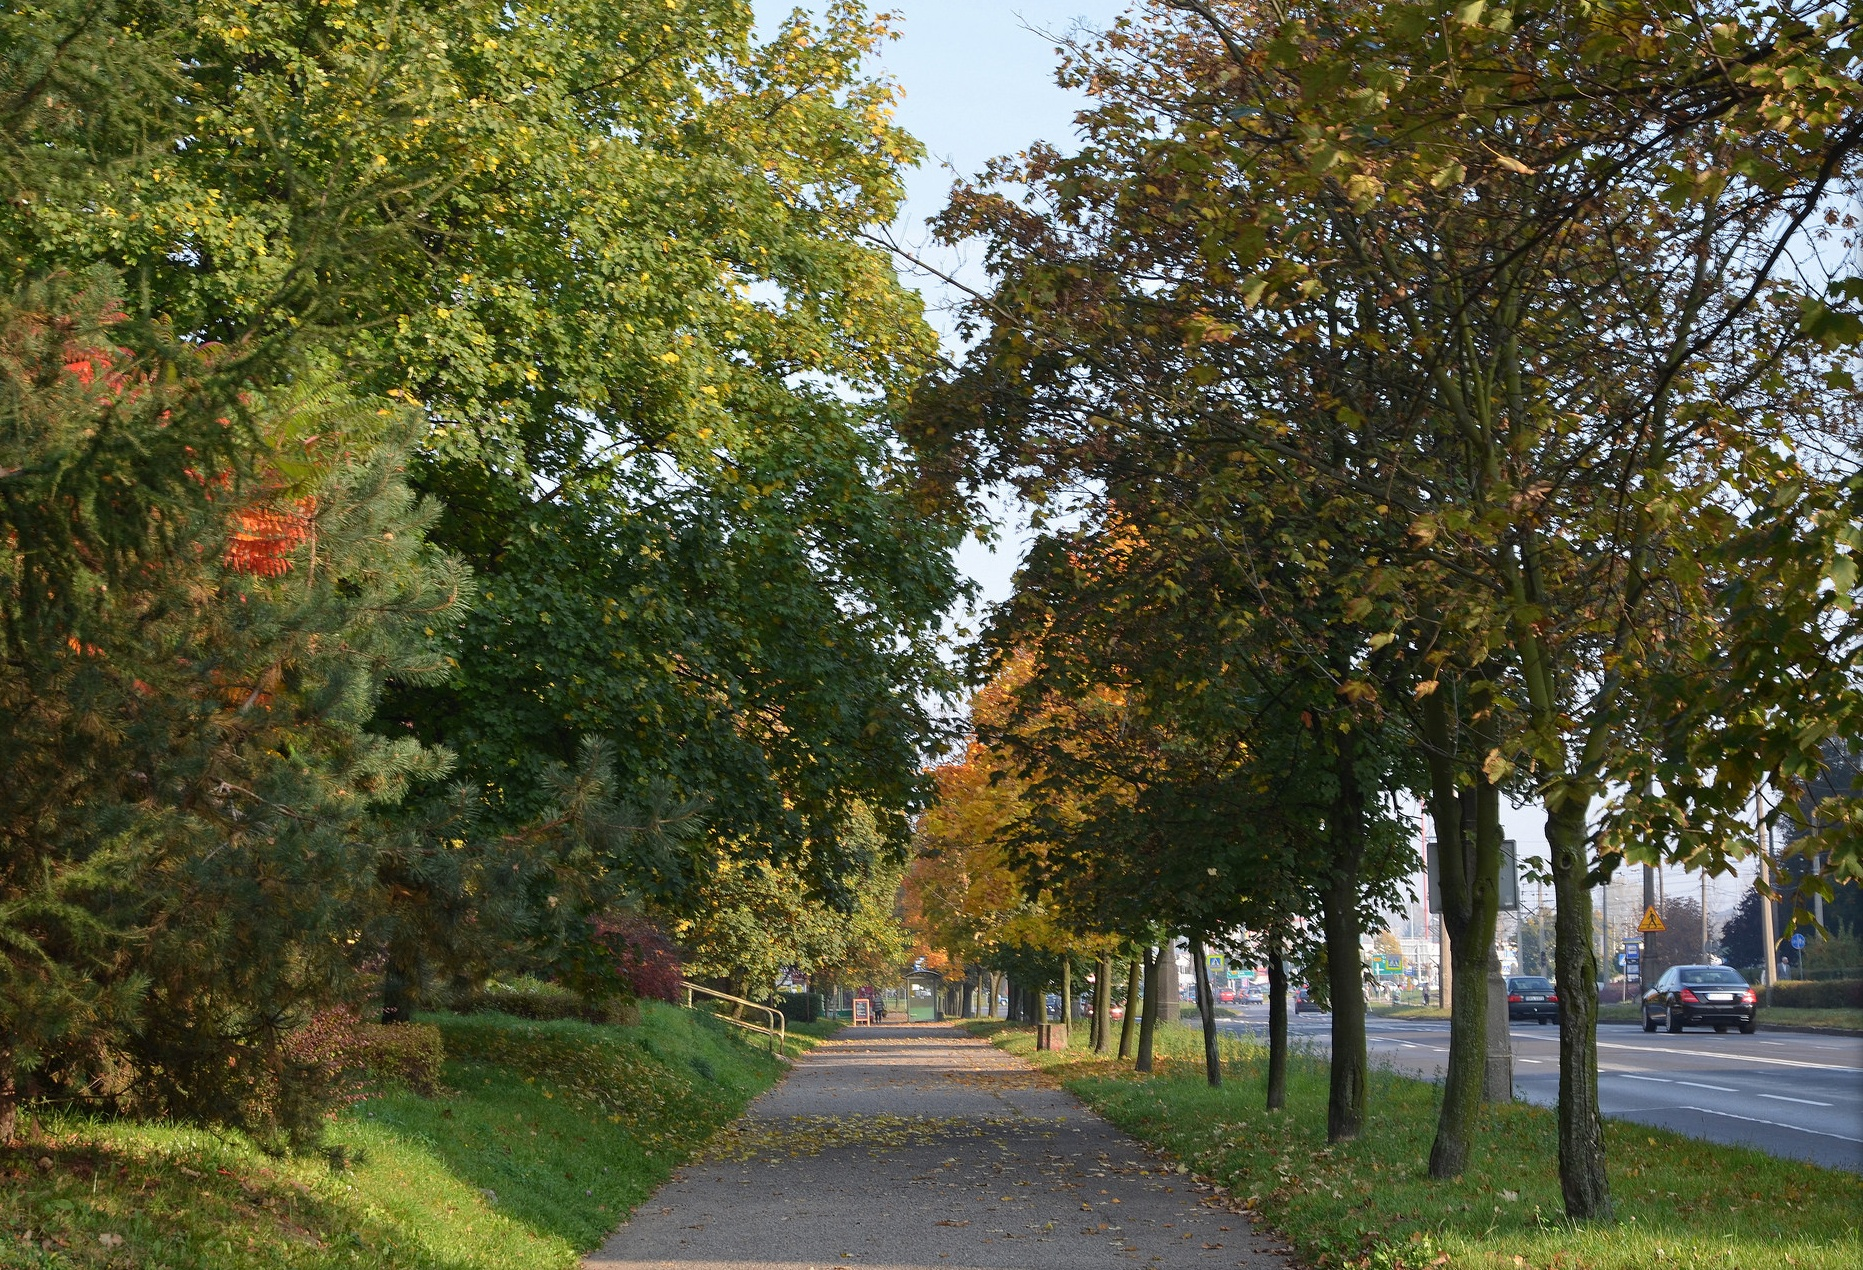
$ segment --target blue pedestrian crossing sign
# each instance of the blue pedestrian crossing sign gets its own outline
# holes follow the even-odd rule
[[[1227,976],[1225,955],[1220,953],[1211,953],[1206,955],[1206,963],[1208,975],[1211,979],[1226,978]]]

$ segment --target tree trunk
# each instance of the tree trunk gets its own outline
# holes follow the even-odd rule
[[[1451,928],[1450,938],[1453,986],[1448,1061],[1438,1127],[1427,1170],[1432,1178],[1447,1179],[1461,1176],[1466,1168],[1482,1102],[1487,1047],[1488,977],[1487,955],[1475,956],[1478,939],[1469,929],[1459,939]],[[1487,925],[1491,944],[1493,927],[1492,918]]]
[[[412,938],[394,938],[389,941],[382,988],[383,1002],[380,1019],[383,1024],[395,1024],[411,1021],[419,1004],[419,992],[422,978],[421,959],[418,947]]]
[[[1061,1021],[1071,1028],[1075,1018],[1075,1012],[1071,981],[1071,956],[1064,956],[1061,973]]]
[[[1333,1142],[1357,1138],[1364,1123],[1368,1070],[1358,899],[1360,867],[1364,850],[1364,799],[1356,768],[1356,731],[1334,737],[1338,791],[1328,821],[1331,850],[1330,872],[1322,894],[1322,921],[1327,951],[1328,986],[1332,1009],[1330,1078],[1328,1106],[1328,1141]]]
[[[1217,1035],[1214,994],[1209,977],[1204,945],[1200,939],[1190,944],[1196,993],[1202,1031],[1207,1082],[1211,1088],[1219,1088],[1223,1082]]]
[[[1132,1056],[1135,1024],[1141,1000],[1141,958],[1131,958],[1128,965],[1126,998],[1124,1005],[1117,1058],[1122,1061]]]
[[[1155,947],[1147,949],[1144,958],[1145,966],[1144,981],[1144,1004],[1135,1069],[1140,1072],[1151,1072],[1153,1068],[1155,1034],[1160,1016],[1162,956],[1161,951]]]
[[[1560,1175],[1566,1214],[1570,1219],[1609,1221],[1615,1216],[1605,1168],[1605,1152],[1599,1103],[1596,1039],[1597,1013],[1597,962],[1593,951],[1587,826],[1589,797],[1563,783],[1549,791],[1547,828],[1555,895],[1555,962],[1561,1007],[1558,1121]]]
[[[1282,954],[1278,943],[1269,948],[1267,962],[1269,982],[1269,1057],[1265,1108],[1272,1111],[1285,1107],[1288,1040],[1287,977]]]
[[[1113,959],[1109,953],[1103,953],[1099,960],[1096,975],[1096,989],[1094,998],[1093,1051],[1097,1054],[1104,1054],[1110,1047],[1110,1013],[1113,966]]]
[[[1484,1093],[1488,1042],[1488,981],[1497,917],[1501,830],[1498,789],[1477,768],[1473,787],[1463,787],[1457,778],[1461,750],[1453,733],[1448,690],[1439,690],[1422,701],[1431,785],[1431,812],[1437,835],[1436,859],[1442,923],[1450,944],[1452,994],[1449,1050],[1439,1122],[1428,1165],[1429,1176],[1441,1180],[1460,1176],[1467,1166]],[[1471,689],[1468,704],[1472,715],[1485,721],[1470,725],[1473,750],[1485,754],[1494,742],[1490,692]]]
[[[12,1048],[0,1048],[0,1146],[11,1144],[16,1136],[18,1124],[18,1094],[17,1079]]]

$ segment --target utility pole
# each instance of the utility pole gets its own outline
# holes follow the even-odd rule
[[[1650,959],[1652,936],[1644,933],[1641,937],[1639,956],[1639,990],[1645,989],[1652,980],[1652,963]],[[1656,896],[1655,867],[1646,864],[1642,868],[1642,886],[1643,908],[1645,913],[1656,906]]]
[[[1450,1010],[1453,978],[1451,965],[1450,942],[1445,923],[1439,918],[1438,925],[1440,943],[1439,947],[1440,1007],[1446,1011]]]
[[[1535,921],[1535,974],[1546,974],[1545,936],[1546,928],[1543,883],[1536,875],[1536,893],[1534,917]]]
[[[1766,990],[1766,1004],[1769,1009],[1772,1004],[1772,989],[1777,979],[1777,958],[1773,904],[1771,898],[1762,894],[1761,910],[1763,951],[1762,982]],[[1756,790],[1756,838],[1759,848],[1758,880],[1762,883],[1770,884],[1770,832],[1764,821],[1763,810],[1763,795]]]
[[[1609,949],[1611,940],[1609,913],[1609,901],[1610,885],[1607,879],[1601,888],[1600,941],[1600,965],[1608,978],[1610,963]]]

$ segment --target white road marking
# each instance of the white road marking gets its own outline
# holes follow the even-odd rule
[[[1664,1078],[1657,1078],[1625,1073],[1605,1073],[1607,1074],[1618,1075],[1625,1079],[1644,1081],[1654,1083],[1675,1083],[1677,1082]]]
[[[1832,1107],[1832,1103],[1793,1097],[1764,1093],[1759,1093],[1757,1097],[1825,1108]]]
[[[1675,1083],[1682,1085],[1720,1092],[1738,1092],[1732,1088],[1678,1079]]]
[[[1515,1060],[1519,1062],[1533,1064],[1544,1064],[1547,1060],[1520,1057]]]
[[[1639,1052],[1657,1052],[1674,1054],[1695,1058],[1710,1058],[1733,1062],[1751,1062],[1800,1068],[1854,1073],[1858,1071],[1858,1067],[1783,1059],[1743,1053],[1730,1054],[1707,1051],[1694,1051],[1659,1045],[1631,1045],[1618,1043],[1598,1042],[1598,1048],[1624,1050]]]
[[[1711,1109],[1689,1106],[1680,1109],[1686,1110],[1780,1128],[1802,1133],[1831,1138],[1848,1142],[1863,1144],[1863,1139],[1841,1134],[1803,1128],[1799,1126],[1757,1118],[1748,1117]]]

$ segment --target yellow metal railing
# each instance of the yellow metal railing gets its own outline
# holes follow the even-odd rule
[[[686,1008],[695,1009],[694,993],[702,994],[707,997],[764,1012],[771,1020],[769,1027],[743,1019],[713,1011],[714,1016],[735,1026],[770,1037],[772,1054],[784,1055],[786,1051],[786,1020],[779,1009],[682,980]]]

